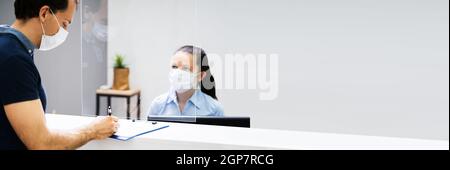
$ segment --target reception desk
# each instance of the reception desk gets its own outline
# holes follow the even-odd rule
[[[122,141],[111,139],[92,141],[79,149],[86,150],[154,150],[165,149],[189,150],[193,149],[198,150],[238,150],[247,149],[251,150],[255,149],[308,150],[379,150],[426,150],[430,149],[435,150],[449,150],[449,141],[400,138],[355,135],[324,133],[296,131],[262,129],[252,128],[242,128],[215,126],[174,123],[168,123],[170,127],[140,136],[128,141]],[[46,114],[47,124],[49,128],[62,130],[67,129],[72,129],[87,124],[95,118],[91,117],[75,116],[51,114]]]

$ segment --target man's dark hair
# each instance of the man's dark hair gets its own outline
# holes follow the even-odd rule
[[[39,16],[39,13],[40,9],[44,6],[49,6],[50,9],[55,13],[57,12],[66,10],[68,8],[69,0],[15,0],[14,4],[15,12],[16,19],[25,20],[31,19]],[[79,0],[73,0],[77,3],[77,5]]]

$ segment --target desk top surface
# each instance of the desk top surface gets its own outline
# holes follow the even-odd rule
[[[102,95],[111,95],[128,96],[132,96],[137,94],[140,93],[140,89],[121,90],[104,89],[100,89],[96,90],[96,93]]]
[[[151,133],[140,136],[132,140],[158,140],[197,143],[243,146],[275,149],[287,149],[300,150],[304,149],[323,150],[332,150],[339,149],[352,150],[356,149],[369,150],[379,149],[386,150],[397,150],[401,149],[414,150],[428,149],[449,150],[449,141],[437,140],[431,140],[370,136],[342,134],[324,133],[295,131],[248,128],[243,128],[216,126],[187,124],[175,123],[168,123],[170,127]],[[65,115],[47,114],[46,117],[49,128],[54,129],[69,129],[76,128],[93,120],[93,117],[71,116]],[[122,145],[127,143],[120,143]]]

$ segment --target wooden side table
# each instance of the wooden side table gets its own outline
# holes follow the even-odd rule
[[[99,111],[100,97],[107,97],[107,105],[111,107],[111,98],[114,97],[122,98],[126,98],[127,106],[127,119],[130,119],[130,98],[134,96],[137,96],[137,119],[140,120],[140,116],[141,108],[140,110],[141,98],[141,93],[140,89],[134,89],[123,91],[119,90],[105,89],[98,89],[96,92],[96,115],[99,116]]]

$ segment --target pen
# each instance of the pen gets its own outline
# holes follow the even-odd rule
[[[108,106],[108,115],[111,116],[112,114],[111,110],[111,106]]]

